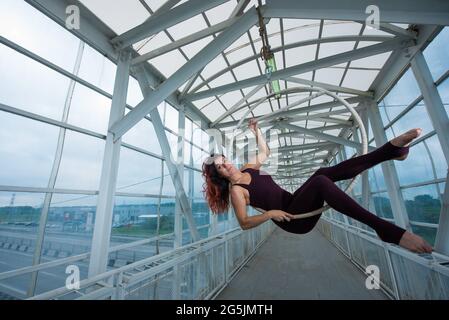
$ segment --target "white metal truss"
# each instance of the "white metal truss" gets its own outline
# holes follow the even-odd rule
[[[33,265],[40,264],[40,250],[43,240],[49,205],[53,193],[98,194],[97,212],[90,256],[89,281],[105,271],[109,245],[114,195],[124,194],[116,191],[116,180],[120,147],[131,148],[166,161],[176,190],[175,248],[182,245],[181,212],[185,214],[194,241],[199,241],[198,229],[194,224],[190,204],[194,193],[186,195],[182,181],[184,168],[197,169],[183,163],[184,137],[178,136],[180,166],[172,163],[170,148],[156,107],[164,100],[169,101],[179,112],[179,127],[184,127],[184,115],[199,121],[202,129],[213,127],[222,130],[234,127],[239,121],[240,112],[266,102],[272,109],[261,116],[270,120],[263,126],[281,128],[276,153],[281,161],[276,179],[292,181],[297,178],[305,178],[321,165],[326,165],[338,153],[339,160],[345,160],[344,146],[360,148],[355,128],[346,110],[332,110],[340,105],[338,101],[325,102],[278,112],[285,105],[294,107],[298,100],[288,89],[295,83],[312,87],[319,86],[345,96],[350,103],[360,103],[359,111],[366,122],[369,116],[377,146],[386,142],[385,128],[382,124],[377,104],[389,91],[410,65],[422,93],[415,103],[423,99],[446,159],[449,164],[449,121],[435,84],[421,52],[445,24],[449,26],[449,2],[430,0],[426,2],[399,0],[394,2],[383,0],[376,2],[381,8],[382,22],[379,29],[390,35],[364,35],[365,8],[371,4],[369,0],[338,2],[330,0],[268,0],[262,11],[264,17],[280,23],[281,46],[271,49],[281,55],[283,68],[270,74],[269,78],[263,73],[258,60],[258,48],[249,31],[258,21],[255,8],[247,8],[249,0],[238,1],[228,19],[211,26],[204,12],[230,0],[190,0],[177,5],[181,0],[168,0],[142,24],[120,35],[116,34],[78,1],[64,0],[25,0],[61,25],[65,23],[65,8],[74,2],[81,10],[81,29],[70,31],[118,65],[116,82],[113,96],[88,82],[8,40],[0,36],[1,43],[71,79],[72,86],[77,82],[113,100],[107,136],[68,124],[66,118],[58,121],[2,104],[0,110],[57,126],[64,132],[68,129],[99,138],[106,141],[99,191],[54,189],[55,181],[62,151],[59,140],[48,188],[35,188],[0,186],[0,190],[25,192],[47,192],[44,206]],[[170,33],[166,29],[201,14],[208,27],[190,35],[174,40],[169,44],[152,50],[142,56],[132,49],[132,45],[160,32]],[[392,53],[367,91],[360,90],[343,86],[343,81],[353,61],[388,52]],[[209,36],[215,37],[211,42],[167,79],[148,60],[181,48]],[[382,165],[395,223],[410,230],[410,224],[436,228],[435,224],[408,221],[396,170],[392,162]],[[121,142],[121,137],[138,122],[145,118],[152,121],[163,152],[162,157]],[[288,18],[321,19],[318,38],[285,44],[283,21]],[[448,183],[447,179],[437,236],[436,247],[439,252],[449,254]],[[323,36],[324,19],[353,21],[363,25],[358,35]],[[125,116],[126,96],[129,75],[137,77],[146,98]],[[305,47],[316,44],[315,60],[286,68],[286,50]],[[230,63],[225,49],[245,33],[254,54]],[[334,84],[315,81],[316,70],[335,67],[343,63],[344,72],[339,83]],[[209,98],[218,101],[225,110],[213,122],[195,106],[199,100]],[[321,45],[350,41],[356,43],[352,50],[318,59]],[[284,100],[274,100],[268,91],[268,83],[275,80],[282,81],[286,90]],[[206,78],[202,74],[205,66],[220,54],[227,66]],[[238,68],[256,60],[259,73],[237,81]],[[362,195],[364,207],[369,207],[369,180],[366,172],[362,177]],[[212,88],[211,82],[230,72],[235,80]],[[221,96],[233,91],[238,92],[242,97],[230,104],[224,103]],[[28,294],[34,293],[39,266],[32,266],[33,275]],[[374,41],[380,43],[358,49],[357,44],[364,41]],[[307,125],[310,120],[323,123],[322,127],[312,128]],[[313,72],[312,80],[297,78],[307,72]],[[411,23],[410,28],[404,29],[391,23]],[[396,120],[412,108],[412,104],[398,115]],[[304,138],[303,144],[294,143],[293,138]],[[306,137],[318,142],[305,143]],[[261,90],[266,90],[266,95],[260,99]],[[306,125],[291,124],[304,120]],[[338,130],[338,135],[324,132]],[[352,132],[355,141],[347,139]],[[187,82],[181,93],[177,90]],[[131,195],[144,197],[160,195]],[[435,178],[432,183],[443,182]],[[139,277],[144,275],[134,270]]]
[[[270,77],[270,81],[279,80],[318,69],[328,67],[352,60],[356,60],[401,48],[404,48],[415,45],[414,39],[393,39],[381,43],[354,50],[350,52],[346,52],[323,58],[284,69],[272,73]],[[186,98],[191,101],[202,99],[212,96],[221,94],[239,89],[261,84],[266,83],[267,79],[265,75],[242,80],[236,83],[224,85],[216,88],[188,95]]]
[[[153,108],[150,113],[154,128],[156,134],[163,154],[166,161],[165,163],[168,169],[174,185],[175,187],[177,198],[179,201],[182,211],[187,222],[194,241],[198,241],[200,238],[194,219],[193,219],[191,207],[189,203],[189,200],[184,190],[183,181],[181,177],[183,174],[179,169],[179,165],[172,158],[171,148],[166,135],[162,121],[157,108]],[[150,94],[151,90],[149,86],[148,76],[145,69],[142,66],[137,73],[139,84],[144,95],[145,96]]]
[[[381,164],[390,200],[395,223],[405,229],[411,230],[411,228],[405,206],[405,203],[400,188],[399,180],[393,161],[386,161]],[[386,134],[383,128],[382,122],[378,106],[373,100],[367,100],[366,103],[370,106],[366,109],[369,115],[369,118],[376,144],[379,147],[387,142]]]
[[[106,271],[108,258],[108,250],[110,242],[114,204],[114,195],[116,188],[117,177],[119,165],[121,143],[121,139],[115,140],[112,133],[108,132],[106,140],[100,182],[99,193],[97,203],[95,223],[92,241],[91,258],[89,261],[89,278]],[[109,119],[109,127],[124,116],[126,107],[131,59],[131,52],[126,50],[120,54],[117,69],[115,82],[112,102]]]
[[[145,96],[144,100],[140,103],[129,113],[121,120],[114,124],[111,129],[114,134],[115,139],[118,139],[147,114],[189,79],[193,75],[219,54],[223,49],[227,47],[257,22],[257,15],[255,9],[251,9],[240,17],[234,24],[223,32],[183,66],[178,70],[168,79],[163,82],[158,88],[158,90],[152,92]]]
[[[265,13],[266,17],[277,18],[275,17],[303,19],[324,19],[339,20],[364,21],[367,17],[366,8],[374,3],[369,0],[350,1],[345,2],[329,0],[267,0],[267,7]],[[382,22],[418,24],[449,25],[449,3],[445,1],[431,0],[425,2],[419,1],[398,0],[394,1],[382,0],[376,0],[375,5],[380,8]]]

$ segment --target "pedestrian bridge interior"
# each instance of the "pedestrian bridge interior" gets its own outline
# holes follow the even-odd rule
[[[301,0],[114,0],[2,0],[0,9],[0,299],[109,299],[114,300],[207,299],[449,299],[449,26],[449,2],[436,0],[363,1]],[[422,135],[413,141],[406,161],[387,161],[360,174],[347,193],[367,210],[425,238],[434,248],[433,254],[418,254],[381,241],[372,229],[330,208],[324,212],[313,232],[301,235],[284,232],[270,221],[250,230],[242,230],[232,210],[212,215],[203,194],[202,162],[213,152],[225,153],[238,167],[244,164],[255,147],[253,136],[245,127],[249,118],[256,118],[272,152],[264,168],[281,187],[293,193],[313,172],[375,149],[411,128],[423,128]],[[345,191],[351,181],[340,181],[337,185]],[[373,265],[380,276],[370,279]],[[261,214],[248,206],[250,215]]]

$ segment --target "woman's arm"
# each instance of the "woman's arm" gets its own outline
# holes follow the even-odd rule
[[[281,210],[270,210],[265,212],[265,213],[253,216],[247,216],[246,203],[243,193],[234,188],[231,191],[231,202],[234,208],[235,213],[238,221],[242,229],[245,230],[253,228],[271,219],[281,222],[282,221],[290,221],[293,217],[291,214]]]
[[[256,138],[256,142],[258,147],[258,154],[257,154],[250,158],[249,163],[243,167],[249,167],[255,169],[259,169],[271,153],[269,148],[266,142],[260,129],[257,124],[257,120],[251,119],[249,122],[249,128],[254,134]]]

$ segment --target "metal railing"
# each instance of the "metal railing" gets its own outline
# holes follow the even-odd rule
[[[366,268],[371,265],[378,266],[380,273],[379,279],[381,288],[389,297],[400,300],[421,299],[433,299],[442,300],[449,299],[449,257],[435,252],[431,254],[415,254],[398,246],[381,241],[373,232],[343,223],[327,216],[323,216],[317,226],[321,233],[331,242],[360,269],[366,274]]]
[[[220,234],[144,259],[81,281],[78,289],[71,289],[63,287],[30,297],[32,300],[55,299],[118,299],[122,300],[135,299],[172,299],[175,295],[173,284],[178,282],[179,298],[184,299],[210,299],[225,286],[236,273],[256,251],[274,229],[274,223],[266,223],[258,227],[244,232],[238,227]],[[72,256],[70,261],[74,261]]]

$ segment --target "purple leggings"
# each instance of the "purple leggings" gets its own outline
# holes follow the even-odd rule
[[[388,142],[381,147],[367,154],[349,159],[331,167],[324,167],[319,169],[299,188],[293,193],[291,199],[284,206],[285,211],[294,214],[306,213],[322,207],[325,201],[331,207],[336,210],[373,228],[378,235],[383,241],[398,244],[403,234],[406,230],[378,217],[365,209],[338,187],[334,182],[352,178],[356,176],[360,173],[384,161],[390,160],[408,153],[410,147],[398,147]],[[320,218],[321,214],[303,219],[297,219],[286,222],[277,222],[273,220],[277,225],[286,231],[301,234],[306,233],[312,230]]]

